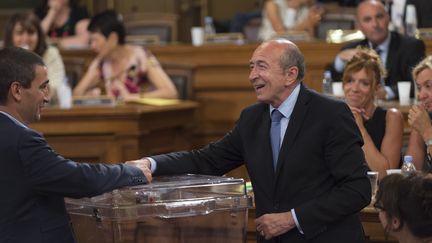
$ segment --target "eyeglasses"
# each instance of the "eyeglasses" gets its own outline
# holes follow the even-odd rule
[[[383,211],[385,210],[381,202],[379,201],[375,201],[377,202],[374,202],[373,206],[375,209],[375,210],[379,211]]]

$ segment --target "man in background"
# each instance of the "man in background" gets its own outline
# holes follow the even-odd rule
[[[357,8],[357,28],[362,31],[366,38],[363,40],[350,43],[343,47],[341,52],[337,55],[334,64],[334,68],[336,72],[333,73],[335,79],[340,79],[346,63],[349,60],[355,55],[357,46],[366,47],[373,49],[378,53],[387,72],[387,76],[384,81],[384,90],[381,90],[379,98],[394,99],[398,97],[397,84],[398,81],[412,81],[411,97],[414,93],[414,85],[411,75],[411,70],[425,55],[425,46],[422,41],[411,37],[404,36],[396,32],[388,32],[390,18],[384,6],[380,1],[374,0],[367,0],[360,3]]]
[[[120,187],[136,185],[152,181],[151,172],[141,162],[132,162],[128,165],[123,164],[115,165],[77,163],[64,158],[53,151],[39,133],[27,127],[29,123],[39,121],[41,110],[48,101],[48,89],[47,70],[41,58],[32,52],[17,47],[9,47],[0,51],[0,183],[0,242],[10,242],[19,243],[30,242],[71,243],[75,242],[63,198],[68,197],[78,198],[94,196]]]

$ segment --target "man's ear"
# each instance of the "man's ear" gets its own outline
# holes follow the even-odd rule
[[[292,84],[297,81],[298,76],[299,72],[299,70],[297,66],[293,66],[289,68],[285,71],[285,73],[286,83],[284,83],[288,86]]]
[[[21,101],[22,97],[23,88],[21,84],[15,81],[11,84],[9,91],[10,96],[16,101]]]
[[[400,229],[401,225],[401,222],[399,218],[393,216],[391,220],[391,228],[396,231],[399,229]]]

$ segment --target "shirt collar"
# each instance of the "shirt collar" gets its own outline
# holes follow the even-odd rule
[[[387,38],[383,41],[385,42],[383,42],[376,47],[377,48],[378,48],[383,52],[388,52],[386,51],[390,48],[389,47],[391,36],[390,32],[387,36]],[[369,41],[368,40],[368,44],[371,49],[373,49],[373,44]]]
[[[15,118],[9,114],[3,111],[0,111],[0,114],[4,114],[5,116],[9,118],[15,123],[18,125],[23,127],[24,128],[29,128],[21,122],[19,121]]]
[[[299,94],[300,88],[300,84],[297,84],[293,91],[288,97],[287,99],[283,101],[281,105],[277,108],[284,116],[285,118],[290,119],[290,117],[292,113]],[[272,112],[275,108],[271,104],[270,106],[270,117]]]

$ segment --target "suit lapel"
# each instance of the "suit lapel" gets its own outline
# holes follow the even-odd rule
[[[280,170],[287,158],[299,132],[307,113],[308,109],[307,103],[310,98],[310,91],[301,83],[300,91],[297,100],[290,118],[288,126],[286,130],[283,142],[281,148],[277,165],[276,174],[276,178],[278,175]]]
[[[395,34],[390,32],[391,36],[389,48],[387,53],[386,66],[387,74],[389,77],[392,70],[391,70],[394,65],[393,62],[396,60],[398,51],[391,51],[393,50],[397,50],[397,49],[399,45],[399,40]]]

